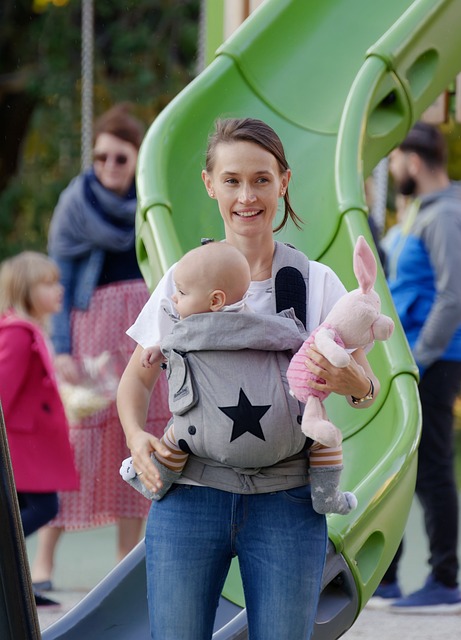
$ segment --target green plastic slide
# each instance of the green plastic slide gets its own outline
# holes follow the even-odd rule
[[[356,238],[362,232],[371,242],[363,183],[375,166],[403,137],[424,109],[437,97],[461,67],[461,45],[451,26],[461,19],[460,3],[441,0],[371,2],[367,0],[268,0],[251,16],[239,31],[219,48],[215,60],[153,123],[142,148],[139,165],[139,203],[138,250],[145,277],[152,288],[165,270],[185,251],[197,245],[202,237],[222,238],[223,231],[216,203],[208,198],[199,176],[204,160],[205,143],[216,116],[254,116],[269,122],[282,137],[293,172],[290,190],[294,208],[307,222],[301,232],[293,226],[279,237],[336,269],[348,288],[356,288],[351,257]],[[347,516],[330,516],[329,533],[333,548],[329,565],[341,560],[325,584],[316,633],[339,616],[348,627],[374,591],[401,540],[413,494],[420,423],[416,370],[390,299],[382,273],[378,285],[385,312],[394,316],[398,328],[389,343],[376,345],[369,358],[382,383],[382,392],[374,408],[358,412],[348,408],[342,398],[329,398],[328,410],[345,433],[345,468],[342,485],[358,494],[359,508]],[[223,593],[230,601],[245,606],[238,571],[235,567]]]
[[[348,289],[357,287],[352,270],[352,249],[360,233],[372,244],[362,183],[380,159],[402,140],[412,125],[461,70],[461,39],[455,25],[461,24],[461,7],[458,0],[385,0],[267,0],[220,49],[212,63],[161,113],[149,130],[140,152],[138,175],[139,200],[137,250],[145,279],[152,289],[168,267],[204,237],[222,238],[223,230],[216,203],[208,198],[200,178],[208,135],[217,116],[258,117],[272,125],[284,143],[294,176],[290,188],[294,209],[307,222],[301,232],[292,227],[277,238],[292,243],[313,259],[324,261],[340,275]],[[369,356],[383,389],[373,408],[354,412],[341,398],[329,397],[327,411],[344,432],[345,468],[342,485],[357,494],[359,507],[348,515],[328,517],[330,545],[314,639],[336,639],[350,627],[377,586],[402,537],[413,496],[420,424],[416,369],[397,318],[381,271],[376,285],[383,301],[383,311],[395,319],[397,330],[386,344],[377,343]],[[43,633],[43,638],[148,638],[142,548],[138,548],[73,611]],[[222,595],[214,639],[247,638],[243,593],[237,564],[233,566]]]

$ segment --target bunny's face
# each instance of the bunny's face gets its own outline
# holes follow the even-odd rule
[[[372,252],[364,238],[359,236],[354,254],[354,271],[360,287],[344,295],[334,306],[325,319],[325,324],[335,329],[348,349],[355,349],[366,346],[377,340],[385,340],[389,338],[394,328],[394,322],[389,318],[381,314],[381,299],[373,287],[376,277],[376,262]]]
[[[325,322],[335,328],[344,342],[347,348],[354,348],[363,347],[374,341],[373,331],[372,327],[380,316],[381,303],[378,294],[373,290],[364,294],[359,288],[347,294],[340,299],[328,315]]]

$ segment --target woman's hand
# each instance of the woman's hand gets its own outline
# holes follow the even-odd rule
[[[141,363],[142,346],[137,345],[122,375],[117,392],[117,405],[119,416],[126,438],[127,445],[131,452],[135,470],[143,483],[146,487],[155,491],[162,486],[159,473],[151,460],[151,454],[155,451],[166,457],[170,455],[169,450],[161,443],[159,439],[144,430],[152,391],[161,373],[161,367],[144,368]]]
[[[144,431],[137,431],[130,440],[130,447],[134,468],[144,485],[154,492],[162,488],[162,484],[158,470],[151,460],[151,455],[154,451],[158,451],[162,456],[169,457],[170,452],[161,442],[158,438]]]
[[[64,382],[75,385],[78,384],[80,377],[79,369],[77,364],[73,357],[69,354],[63,354],[65,353],[55,356],[54,363],[58,378]]]
[[[379,391],[379,383],[375,377],[369,365],[364,351],[361,349],[356,350],[351,356],[349,364],[343,368],[339,368],[334,366],[320,353],[313,347],[309,347],[305,363],[307,369],[317,377],[321,378],[326,382],[323,384],[313,379],[308,379],[307,384],[310,388],[322,391],[331,392],[346,396],[353,396],[357,398],[362,398],[367,395],[370,388],[370,380],[372,380],[375,388],[375,397]],[[365,404],[369,407],[370,402]]]

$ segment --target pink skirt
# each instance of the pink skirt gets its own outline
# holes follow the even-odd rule
[[[81,421],[70,426],[70,438],[74,448],[76,465],[80,476],[80,491],[59,493],[60,509],[58,515],[49,525],[64,528],[69,531],[78,530],[114,524],[121,518],[146,518],[151,503],[123,480],[119,474],[121,461],[130,455],[119,419],[114,401],[110,406]],[[94,293],[88,311],[74,311],[72,317],[72,333],[73,355],[78,359],[88,356],[97,356],[108,350],[117,361],[122,363],[121,370],[128,361],[136,345],[125,332],[134,322],[150,295],[143,280],[132,280],[99,287]],[[171,415],[169,411],[166,376],[163,372],[154,389],[150,405],[146,430],[158,437],[162,436],[166,425]]]

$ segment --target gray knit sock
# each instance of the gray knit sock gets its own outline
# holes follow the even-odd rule
[[[330,466],[326,467],[310,467],[311,488],[313,507],[316,512],[321,514],[334,513],[345,515],[357,507],[357,500],[355,495],[350,492],[341,492],[339,488],[340,477],[343,466]]]
[[[142,483],[140,478],[137,474],[131,478],[124,478],[131,486],[147,498],[151,500],[158,500],[162,499],[171,487],[173,483],[177,481],[181,477],[181,473],[173,471],[158,461],[154,454],[151,454],[151,460],[157,468],[160,473],[160,478],[163,484],[162,488],[154,492],[149,489]]]

